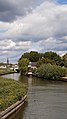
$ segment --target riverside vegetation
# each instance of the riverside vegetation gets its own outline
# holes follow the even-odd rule
[[[8,74],[13,73],[15,73],[15,71],[11,70],[0,69],[0,75]]]
[[[60,78],[65,76],[67,73],[67,72],[66,68],[62,68],[62,67],[56,65],[46,64],[42,64],[39,68],[33,71],[33,75],[40,78],[49,79],[55,80],[60,79]]]
[[[27,92],[27,86],[26,86],[20,82],[18,81],[16,81],[12,79],[8,79],[0,77],[0,111],[5,110],[5,109],[13,104],[19,100],[21,100],[21,99]]]
[[[67,55],[66,53],[62,58],[60,56],[53,52],[40,53],[33,51],[29,52],[31,53],[24,53],[18,61],[18,65],[19,65],[20,72],[22,75],[26,73],[28,70],[29,72],[28,66],[29,62],[37,62],[37,69],[32,70],[31,68],[30,70],[34,71],[33,72],[33,75],[37,77],[48,79],[56,80],[64,76],[66,76],[67,72]],[[26,86],[19,82],[14,80],[8,79],[7,79],[0,77],[0,111],[4,110],[11,105],[22,98],[27,92],[27,86]],[[8,73],[10,73],[10,71],[3,71],[5,70],[1,71],[0,69],[0,75]],[[65,66],[66,68],[64,68]]]
[[[24,73],[29,71],[29,69],[30,69],[31,72],[32,70],[32,69],[29,68],[28,68],[29,61],[30,62],[37,62],[37,67],[36,65],[37,69],[34,69],[33,71],[33,75],[37,77],[45,78],[46,79],[56,79],[54,80],[59,79],[62,77],[66,76],[67,74],[67,53],[62,57],[60,57],[57,53],[53,52],[49,51],[51,52],[40,53],[33,51],[29,52],[31,53],[24,53],[19,60],[18,63],[21,75],[24,74],[26,74]]]

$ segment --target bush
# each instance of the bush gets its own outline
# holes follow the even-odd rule
[[[65,70],[66,72],[65,68],[60,67],[60,66],[48,64],[42,64],[34,73],[35,76],[47,79],[59,79],[61,77],[65,76]]]

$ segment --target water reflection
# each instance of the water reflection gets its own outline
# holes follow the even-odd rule
[[[31,87],[32,85],[32,77],[28,77],[28,87]]]
[[[18,80],[24,84],[28,85],[28,78],[25,76],[23,76],[19,75],[19,79]]]
[[[2,75],[2,77],[9,78],[17,80],[19,80],[20,74],[18,73],[11,73],[13,74]]]
[[[6,119],[23,119],[23,114],[25,110],[26,106],[27,108],[28,103],[26,102],[22,108],[21,108],[13,114]]]

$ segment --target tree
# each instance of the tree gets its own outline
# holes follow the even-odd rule
[[[50,59],[50,60],[54,60],[56,63],[56,65],[61,65],[61,60],[62,62],[61,58],[57,53],[53,52],[49,51],[51,52],[46,52],[44,55],[44,57]]]
[[[23,54],[20,59],[25,58],[29,59],[30,55],[27,51],[26,53]]]
[[[35,51],[30,51],[32,52],[28,53],[27,52],[22,55],[20,59],[21,60],[23,58],[27,58],[29,61],[34,62],[38,62],[38,66],[39,65],[43,63],[47,64],[46,63],[54,64],[58,65],[63,66],[63,62],[61,58],[57,53],[53,52],[51,52],[39,53]],[[45,59],[42,59],[43,58]]]
[[[48,64],[48,63],[52,64],[56,64],[54,60],[49,60],[51,59],[45,58],[44,57],[40,59],[37,63],[37,67],[38,67],[43,64]]]
[[[30,52],[30,56],[29,60],[32,62],[37,62],[39,59],[39,53],[34,51],[32,51]]]
[[[61,58],[63,58],[64,66],[67,67],[67,53]]]
[[[37,52],[33,51],[29,52],[31,53],[24,53],[21,57],[20,59],[25,58],[29,59],[31,62],[37,62],[41,56],[41,54]]]
[[[27,58],[23,58],[19,60],[18,63],[21,74],[24,74],[26,71],[27,73],[29,61]]]

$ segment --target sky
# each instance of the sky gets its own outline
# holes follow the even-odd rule
[[[52,51],[57,53],[61,56],[63,56],[66,52],[67,54],[67,0],[4,0],[0,0],[0,62],[6,62],[8,56],[10,63],[16,63],[23,53],[33,51],[44,52],[42,53]]]

